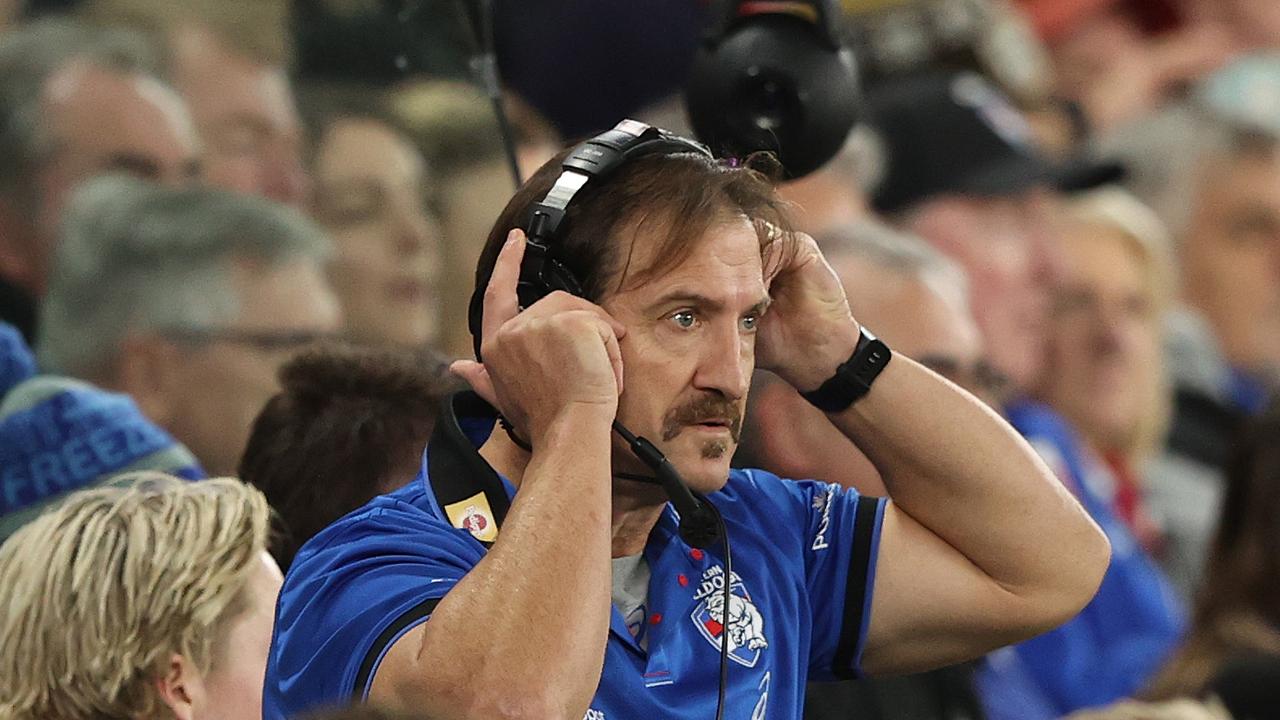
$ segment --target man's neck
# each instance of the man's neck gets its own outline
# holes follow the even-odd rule
[[[667,497],[661,487],[633,481],[612,479],[612,557],[623,557],[641,553],[667,502]],[[499,473],[518,488],[532,456],[513,442],[501,428],[495,427],[494,431],[478,451],[482,458]]]

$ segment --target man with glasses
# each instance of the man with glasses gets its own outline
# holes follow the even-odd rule
[[[276,369],[298,348],[335,333],[340,324],[338,305],[322,271],[329,244],[321,231],[297,212],[266,200],[208,188],[175,190],[114,176],[89,183],[73,200],[58,248],[40,330],[39,359],[47,371],[76,376],[133,396],[144,413],[188,446],[212,475],[233,474],[254,417],[277,388]]]
[[[201,174],[201,151],[192,118],[182,98],[161,79],[153,48],[133,30],[102,30],[62,18],[46,18],[7,32],[0,40],[0,166],[5,170],[0,176],[0,318],[15,325],[30,342],[34,336],[36,307],[45,290],[56,237],[66,202],[76,186],[88,179],[109,172],[126,173],[172,187],[190,184]]]

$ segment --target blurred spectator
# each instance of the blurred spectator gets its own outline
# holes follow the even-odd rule
[[[1176,0],[1018,0],[1048,45],[1056,77],[1056,92],[1062,97],[1078,104],[1092,130],[1103,133],[1150,113],[1177,96],[1193,82],[1224,64],[1238,49],[1222,23],[1188,18]]]
[[[815,238],[843,285],[855,317],[895,349],[974,391],[980,391],[988,373],[983,370],[981,338],[968,307],[968,285],[962,271],[951,261],[915,237],[888,228],[869,218],[858,224],[833,228]],[[748,421],[744,423],[744,439],[735,463],[743,467],[760,467],[783,477],[818,478],[858,489],[859,493],[880,496],[888,495],[877,472],[861,452],[833,426],[825,414],[804,400],[793,388],[770,373],[757,372],[748,401]]]
[[[36,375],[35,359],[15,328],[0,322],[0,541],[73,491],[105,482],[124,470],[157,469],[191,479],[203,478],[203,472],[189,451],[143,417],[131,399],[65,378]]]
[[[320,230],[296,212],[265,200],[214,189],[169,190],[121,178],[103,178],[85,187],[69,210],[45,305],[38,357],[46,370],[80,377],[133,396],[145,414],[186,444],[213,475],[233,472],[253,419],[276,388],[275,372],[280,363],[303,344],[335,332],[341,323],[337,302],[324,277],[322,266],[329,244]]]
[[[288,2],[279,0],[87,0],[83,13],[97,20],[148,28],[165,48],[172,82],[187,102],[204,145],[205,177],[214,186],[265,197],[300,208],[306,203],[310,187],[302,159],[302,133],[288,74],[290,39],[288,33]]]
[[[44,511],[57,504],[72,491],[103,484],[113,484],[120,472],[146,469],[165,471],[191,480],[205,476],[191,452],[143,416],[130,398],[66,378],[37,375],[9,391],[0,403],[0,493],[0,541]]]
[[[395,117],[412,131],[415,142],[422,148],[435,175],[434,191],[440,216],[443,238],[443,269],[438,293],[441,323],[438,335],[440,349],[452,357],[470,357],[473,352],[466,321],[467,303],[474,285],[474,272],[483,242],[498,214],[515,189],[491,103],[475,88],[459,82],[427,81],[408,84],[394,92],[391,103]],[[560,149],[560,140],[548,123],[512,94],[506,104],[521,175],[527,177]]]
[[[396,121],[378,106],[380,97],[372,93],[318,87],[307,95],[304,105],[315,146],[313,154],[315,189],[312,201],[313,216],[329,231],[335,245],[335,255],[330,265],[330,278],[343,307],[347,337],[371,345],[422,347],[435,344],[439,327],[441,256],[441,233],[438,221],[426,206],[430,173],[422,155]]]
[[[997,404],[1013,426],[1031,443],[1107,534],[1112,544],[1112,563],[1094,600],[1074,619],[1043,636],[992,653],[974,677],[986,712],[991,720],[1048,720],[1080,708],[1108,704],[1133,693],[1148,680],[1180,638],[1183,621],[1178,599],[1155,565],[1088,478],[1107,469],[1082,450],[1079,439],[1061,417],[1024,397],[1042,380],[1047,358],[1051,293],[1064,270],[1051,213],[1054,186],[1063,176],[1037,153],[1024,119],[998,92],[973,74],[923,77],[881,90],[868,99],[872,122],[884,140],[888,172],[874,198],[876,205],[961,264],[970,277],[970,300],[993,366],[1008,379],[1007,391]]]
[[[270,510],[260,492],[230,478],[190,483],[157,473],[136,473],[128,486],[81,491],[22,529],[0,547],[0,691],[0,716],[17,720],[97,720],[103,718],[259,718],[262,682],[281,572],[265,552]]]
[[[1163,443],[1169,412],[1169,392],[1162,355],[1162,324],[1172,283],[1167,232],[1153,212],[1123,190],[1108,187],[1070,200],[1063,209],[1060,235],[1062,239],[1062,277],[1057,288],[1050,327],[1048,371],[1043,376],[1037,395],[1066,418],[1081,435],[1082,447],[1105,463],[1111,472],[1095,474],[1101,486],[1094,489],[1100,496],[1112,498],[1112,508],[1149,550],[1156,551],[1159,532],[1145,506],[1141,471],[1144,463]]]
[[[1178,307],[1169,317],[1166,355],[1175,393],[1175,409],[1165,453],[1156,458],[1150,469],[1151,507],[1163,519],[1169,542],[1168,566],[1181,585],[1195,587],[1222,492],[1221,470],[1234,435],[1246,416],[1260,411],[1280,379],[1280,100],[1280,55],[1243,58],[1200,84],[1188,100],[1159,114],[1144,124],[1114,135],[1106,143],[1125,156],[1132,169],[1130,187],[1154,208],[1171,230],[1179,272]]]
[[[816,237],[824,255],[841,280],[855,317],[898,352],[917,360],[957,382],[975,389],[983,380],[980,334],[968,309],[966,279],[957,266],[918,239],[889,229],[869,219],[853,225],[834,227]],[[734,465],[760,468],[791,478],[818,478],[855,488],[862,494],[887,496],[883,481],[868,459],[834,427],[826,415],[805,401],[793,388],[770,373],[757,372],[749,395],[743,442]],[[871,720],[905,720],[934,717],[958,720],[982,717],[971,684],[968,664],[916,675],[835,683],[812,683],[807,689],[805,717],[809,720],[856,718]]]
[[[149,49],[141,37],[127,32],[98,30],[62,19],[38,20],[0,36],[0,165],[6,169],[0,179],[0,318],[18,326],[30,340],[34,334],[35,302],[43,295],[63,206],[77,184],[106,171],[126,172],[168,184],[183,184],[200,172],[196,138],[187,109],[175,93],[156,79]]]
[[[1159,698],[1201,694],[1229,663],[1262,657],[1272,665],[1271,686],[1274,690],[1275,667],[1280,663],[1280,531],[1276,528],[1280,512],[1280,405],[1274,405],[1245,432],[1228,466],[1226,493],[1194,614],[1192,628],[1185,643],[1154,684],[1150,695]]]
[[[1177,245],[1182,282],[1181,299],[1208,322],[1225,359],[1240,376],[1232,382],[1235,406],[1256,411],[1266,400],[1258,385],[1280,378],[1280,59],[1279,55],[1243,59],[1202,84],[1190,105],[1172,110],[1147,129],[1116,138],[1128,145],[1142,174],[1134,187],[1154,199],[1152,203],[1170,225]]]
[[[279,369],[281,391],[272,397],[255,421],[238,472],[245,481],[260,488],[280,517],[283,531],[272,541],[272,553],[286,570],[300,546],[335,520],[379,495],[397,489],[413,479],[421,466],[423,453],[445,396],[459,388],[440,358],[424,354],[331,347],[304,352]]]
[[[895,224],[922,237],[963,266],[970,279],[973,310],[994,367],[1020,389],[1034,387],[1044,369],[1049,295],[1060,261],[1051,221],[1053,170],[1032,146],[1033,138],[1024,119],[996,89],[975,74],[928,75],[895,84],[869,96],[871,123],[884,142],[886,173],[873,196],[874,207],[894,219]]]

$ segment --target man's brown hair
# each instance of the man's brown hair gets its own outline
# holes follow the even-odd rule
[[[590,181],[572,200],[549,251],[580,281],[586,299],[596,303],[611,293],[651,280],[681,264],[713,226],[739,215],[754,222],[764,254],[777,242],[790,247],[790,225],[784,205],[773,189],[779,166],[771,155],[757,154],[743,162],[718,161],[693,152],[644,156],[628,161],[604,181]],[[480,302],[508,233],[513,227],[527,231],[530,209],[545,197],[562,172],[561,165],[573,148],[567,148],[548,161],[516,192],[492,227],[478,263],[473,301],[472,330],[477,357],[481,343]],[[655,262],[644,268],[630,267],[636,240],[644,235],[658,243]],[[780,257],[773,253],[774,265]]]
[[[301,545],[334,521],[372,499],[412,480],[445,396],[460,386],[448,375],[445,363],[433,354],[336,346],[305,351],[280,368],[281,391],[272,397],[256,419],[239,466],[241,479],[261,489],[279,516],[281,531],[269,549],[282,567],[287,569]]]

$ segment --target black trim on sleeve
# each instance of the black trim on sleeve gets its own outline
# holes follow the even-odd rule
[[[363,703],[377,663],[382,654],[404,629],[415,622],[431,615],[442,598],[429,598],[407,610],[397,618],[376,638],[363,659],[356,676],[351,698],[356,703]]]
[[[832,669],[835,676],[844,679],[850,679],[858,677],[853,667],[855,656],[860,645],[868,576],[879,502],[878,498],[862,496],[858,499],[855,514],[854,536],[844,598],[844,615]]]

